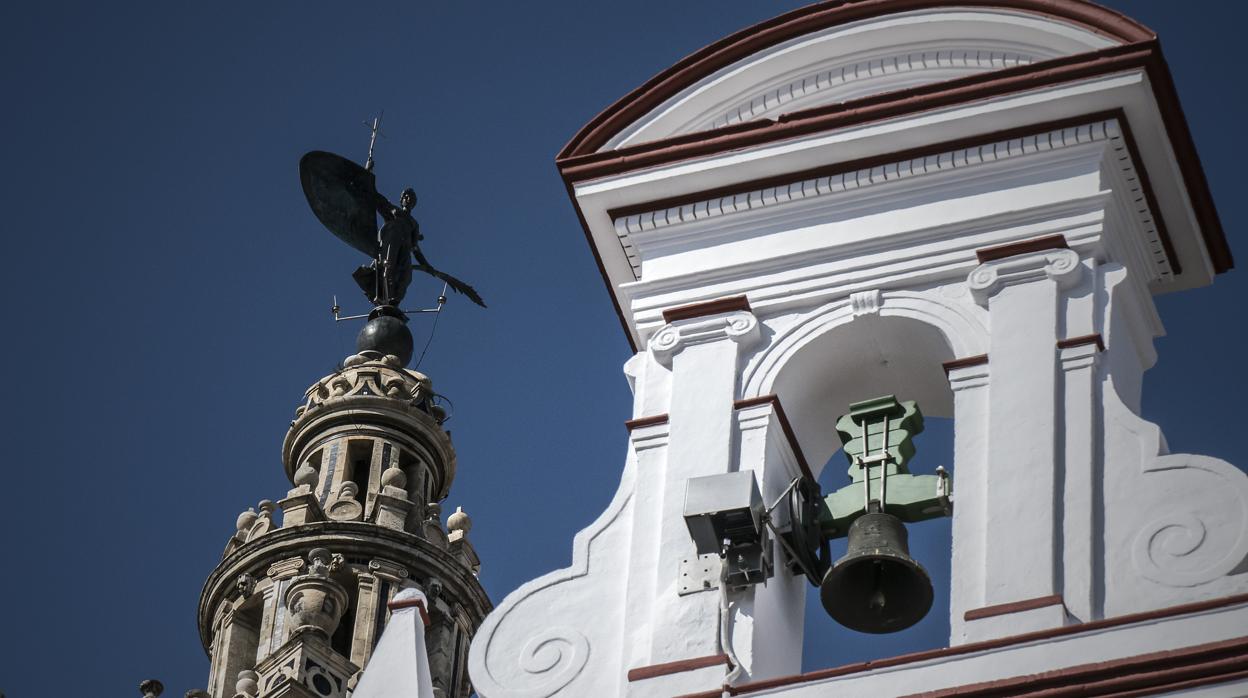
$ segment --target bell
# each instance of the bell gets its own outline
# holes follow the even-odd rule
[[[820,586],[822,603],[826,611],[839,623],[853,630],[868,633],[886,633],[899,631],[909,627],[924,617],[932,605],[933,591],[928,574],[909,554],[907,532],[902,522],[895,516],[885,513],[867,513],[855,520],[848,529],[848,552],[828,570]]]

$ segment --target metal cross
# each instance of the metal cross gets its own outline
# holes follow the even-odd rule
[[[365,169],[370,172],[374,169],[374,159],[373,157],[376,140],[379,134],[384,138],[385,136],[380,129],[381,120],[384,115],[384,109],[373,119],[371,124],[367,121],[361,122],[367,127],[369,127],[371,132]]]

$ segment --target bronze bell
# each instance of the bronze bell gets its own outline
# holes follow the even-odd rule
[[[932,584],[925,569],[909,555],[907,532],[902,522],[895,516],[885,513],[866,513],[852,523],[847,534],[848,550],[828,571],[821,584],[821,600],[826,611],[839,623],[856,631],[870,633],[886,633],[904,630],[923,618],[930,608],[933,600]]]

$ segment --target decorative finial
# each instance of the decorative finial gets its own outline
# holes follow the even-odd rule
[[[258,681],[259,677],[258,673],[252,670],[242,670],[238,673],[235,688],[236,694],[241,694],[245,696],[252,697],[257,695],[259,688]]]
[[[240,513],[236,520],[236,529],[241,532],[249,530],[259,516],[254,509],[249,507],[246,511]]]
[[[472,529],[472,522],[469,516],[463,511],[462,507],[457,507],[455,512],[450,515],[447,520],[447,530],[451,532],[460,532],[465,535]]]
[[[310,463],[306,462],[298,468],[294,474],[293,481],[296,486],[303,486],[314,487],[319,478],[317,470],[312,467]]]
[[[139,690],[141,691],[143,698],[157,698],[163,693],[164,689],[163,685],[160,681],[153,679],[149,679],[139,683]]]
[[[381,481],[383,486],[394,487],[401,489],[405,489],[407,482],[407,478],[403,471],[398,466],[387,468],[383,473]]]
[[[425,512],[425,519],[427,522],[438,523],[441,515],[442,508],[440,504],[436,502],[431,502],[426,505]]]

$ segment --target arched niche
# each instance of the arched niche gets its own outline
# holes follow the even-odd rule
[[[986,353],[987,330],[979,309],[954,299],[932,298],[930,293],[888,292],[867,299],[847,300],[813,312],[777,335],[769,345],[745,370],[743,396],[778,395],[808,463],[818,472],[841,445],[834,428],[837,418],[847,412],[851,403],[891,393],[901,400],[916,400],[926,416],[954,418],[953,396],[942,365],[947,361]]]

